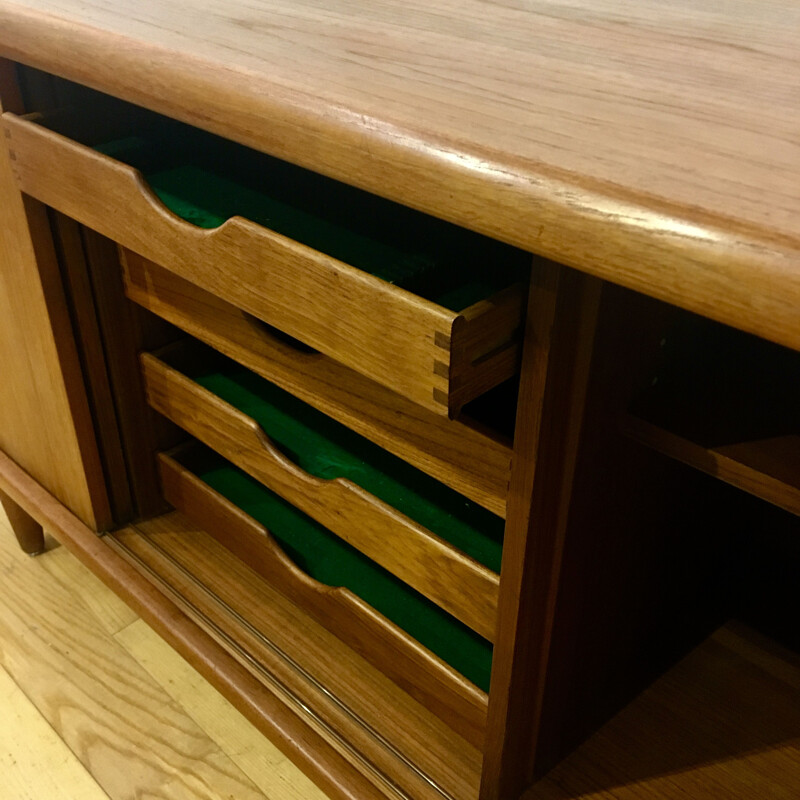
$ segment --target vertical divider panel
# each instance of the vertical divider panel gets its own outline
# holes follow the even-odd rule
[[[549,651],[575,460],[579,441],[602,282],[547,261],[534,262],[523,347],[521,380],[499,595],[498,625],[494,653],[480,800],[518,797],[533,779],[538,732],[546,683]]]

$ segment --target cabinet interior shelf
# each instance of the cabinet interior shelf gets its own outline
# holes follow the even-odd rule
[[[796,515],[800,515],[800,435],[786,435],[714,446],[705,446],[630,414],[624,422],[625,431],[634,438],[658,451],[728,483]]]
[[[664,333],[649,387],[636,398],[622,425],[626,433],[646,445],[796,515],[800,513],[800,354],[736,330],[684,312],[675,312]]]
[[[797,685],[800,678],[800,663],[797,656],[739,623],[731,622],[716,631],[525,794],[523,800],[564,800],[569,797],[584,800],[675,800],[686,797],[743,800],[759,797],[791,797],[800,777]]]

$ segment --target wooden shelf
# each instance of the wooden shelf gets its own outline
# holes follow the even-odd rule
[[[659,426],[634,416],[627,416],[623,424],[625,431],[633,438],[667,455],[728,483],[796,515],[800,515],[800,435],[786,435],[709,447],[699,444]]]
[[[668,672],[529,791],[523,800],[684,800],[752,800],[756,798],[797,798],[800,785],[800,659],[741,625],[731,624],[723,627]]]
[[[673,312],[663,332],[659,354],[650,377],[650,385],[635,398],[622,424],[626,434],[654,449],[794,514],[800,516],[800,356],[796,352],[691,314]]]

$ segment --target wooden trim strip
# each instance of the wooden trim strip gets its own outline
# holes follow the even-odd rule
[[[513,342],[485,356],[475,363],[468,361],[464,363],[462,369],[456,374],[451,374],[450,390],[448,401],[451,409],[460,409],[462,405],[477,397],[493,388],[503,381],[507,375],[513,375],[518,371],[521,357],[521,348],[519,342]]]
[[[415,522],[350,481],[338,478],[330,481],[319,479],[298,468],[277,449],[258,423],[151,354],[145,353],[141,356],[148,400],[153,408],[218,452],[427,597],[490,641],[494,638],[499,576]]]
[[[533,271],[525,336],[508,519],[502,565],[498,631],[493,662],[480,800],[518,797],[534,779],[538,738],[550,653],[550,645],[575,465],[582,425],[602,282],[553,264],[543,264]]]
[[[789,434],[772,438],[707,447],[633,415],[626,415],[622,422],[622,429],[625,434],[645,445],[796,515],[800,515],[800,436]]]
[[[518,347],[521,340],[520,329],[524,321],[527,295],[527,286],[520,283],[509,287],[463,310],[454,324],[453,332],[455,344],[472,363],[509,342],[516,335],[516,343]]]
[[[384,795],[328,743],[314,731],[208,635],[204,632],[125,560],[2,452],[0,452],[0,489],[37,521],[119,596],[230,701],[284,753],[327,793],[338,800],[385,800]]]
[[[522,284],[515,284],[490,297],[475,304],[461,312],[452,327],[449,380],[450,384],[448,401],[451,416],[455,416],[465,404],[483,394],[519,372],[521,348],[521,328],[524,322],[527,287]]]
[[[95,427],[98,451],[102,465],[111,512],[111,518],[116,525],[128,524],[134,517],[131,491],[119,426],[121,421],[115,403],[103,337],[100,332],[99,319],[100,308],[94,295],[88,259],[80,226],[72,220],[57,212],[50,211],[51,229],[69,302],[71,319],[88,399]]]

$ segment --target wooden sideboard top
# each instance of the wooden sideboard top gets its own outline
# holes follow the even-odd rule
[[[793,0],[630,0],[510,0],[501,3],[476,0],[196,0],[188,7],[177,0],[21,0],[0,0],[0,53],[138,103],[565,263],[800,349],[800,6]]]

